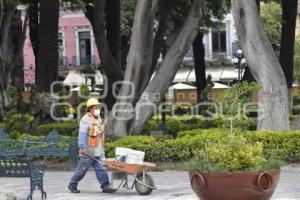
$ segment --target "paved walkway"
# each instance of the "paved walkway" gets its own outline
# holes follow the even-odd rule
[[[179,171],[173,171],[155,172],[151,173],[152,176],[158,189],[148,196],[139,196],[135,190],[130,191],[122,189],[113,194],[102,194],[100,191],[93,171],[89,171],[84,179],[79,186],[82,192],[79,194],[72,194],[67,190],[66,186],[73,172],[52,171],[48,171],[45,175],[44,185],[45,189],[48,194],[48,200],[92,200],[96,199],[107,200],[149,200],[147,199],[156,200],[165,200],[169,199],[180,200],[197,200],[197,197],[193,193],[190,187],[187,172]],[[272,200],[300,200],[300,165],[294,165],[283,168],[283,169],[279,184],[275,194],[273,196]],[[14,190],[17,194],[19,199],[24,199],[28,193],[29,189],[29,178],[0,178],[0,188],[11,190]],[[40,193],[35,192],[34,199],[40,199]]]

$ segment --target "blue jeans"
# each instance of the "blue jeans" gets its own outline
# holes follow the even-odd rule
[[[102,188],[108,185],[109,183],[108,175],[105,167],[98,162],[92,158],[85,156],[80,156],[80,160],[76,168],[75,173],[71,179],[70,184],[73,188],[77,188],[79,182],[83,179],[90,166],[92,166],[95,170],[96,175],[97,179],[101,186],[101,188]],[[94,157],[99,160],[102,158],[100,157]]]

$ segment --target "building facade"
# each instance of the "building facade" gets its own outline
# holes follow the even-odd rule
[[[58,35],[59,41],[59,50],[58,48],[59,56],[58,68],[60,76],[66,76],[67,73],[72,70],[77,70],[81,66],[92,64],[99,64],[100,62],[91,25],[82,12],[64,11],[60,13],[59,24],[59,31]],[[28,32],[27,35],[24,47],[24,79],[25,85],[29,85],[34,84],[35,80],[35,59],[31,45],[29,34]]]

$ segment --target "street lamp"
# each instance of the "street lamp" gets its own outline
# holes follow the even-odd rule
[[[246,62],[244,58],[243,51],[240,49],[238,49],[236,53],[235,58],[232,59],[232,61],[235,65],[236,63],[236,68],[238,71],[238,79],[236,80],[241,81],[243,72],[243,69],[242,64],[245,64]]]

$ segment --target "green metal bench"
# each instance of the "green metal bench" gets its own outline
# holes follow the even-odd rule
[[[63,137],[56,131],[51,131],[45,138],[37,140],[30,140],[26,137],[23,141],[17,140],[13,140],[8,137],[3,130],[0,130],[0,156],[15,156],[22,157],[20,156],[27,157],[43,157],[47,156],[52,157],[68,157],[70,162],[75,165],[76,165],[78,158],[78,151],[77,138],[71,138],[67,140]]]
[[[44,191],[43,186],[43,178],[45,170],[45,166],[41,164],[36,164],[29,160],[23,158],[13,157],[0,157],[0,178],[3,177],[29,177],[30,179],[30,193],[27,198],[27,200],[32,200],[33,192],[36,190],[40,190],[42,199],[47,198],[47,193]]]
[[[40,164],[33,164],[32,158],[37,157],[43,157],[47,156],[54,157],[68,157],[70,162],[73,164],[76,164],[78,159],[78,149],[77,138],[71,138],[67,140],[55,131],[50,132],[46,137],[38,140],[29,140],[27,137],[23,140],[14,140],[9,138],[1,128],[0,130],[0,177],[30,177],[30,193],[27,199],[30,200],[32,199],[33,191],[37,189],[41,191],[42,199],[45,197],[46,199],[46,193],[43,188],[43,177],[45,169],[45,166]]]

